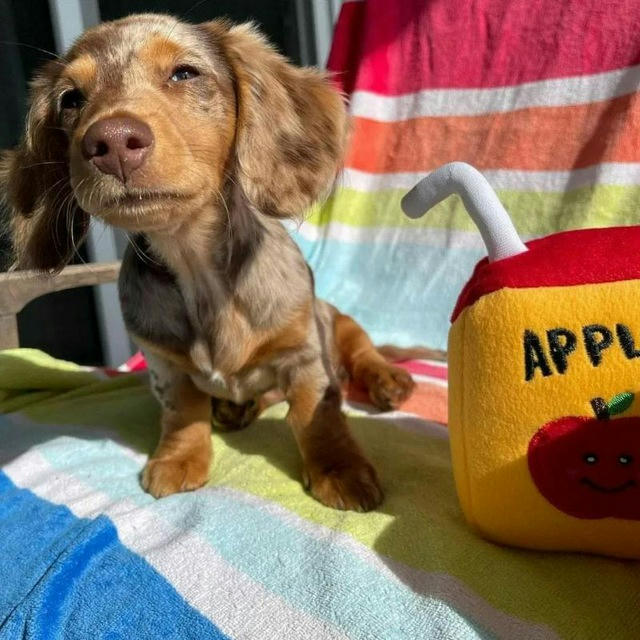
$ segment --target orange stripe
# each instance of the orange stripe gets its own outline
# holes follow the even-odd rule
[[[640,162],[640,92],[605,101],[564,107],[539,107],[510,112],[471,116],[427,117],[388,123],[355,117],[353,139],[346,163],[347,167],[374,173],[427,171],[454,160],[466,161],[481,169],[563,170],[579,168],[602,162]]]

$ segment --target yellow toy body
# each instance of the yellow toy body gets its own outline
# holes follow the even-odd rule
[[[640,395],[640,263],[640,227],[572,231],[533,241],[512,256],[480,262],[461,295],[453,316],[449,339],[449,425],[453,467],[460,504],[470,525],[481,535],[496,542],[538,549],[580,551],[640,559]]]
[[[463,311],[452,326],[449,341],[450,385],[449,424],[454,475],[462,508],[469,523],[482,535],[498,542],[542,549],[575,550],[640,558],[640,520],[622,519],[604,513],[598,518],[582,518],[567,514],[554,506],[540,491],[533,480],[528,463],[528,449],[533,436],[545,425],[565,416],[588,416],[592,414],[590,400],[595,397],[612,398],[621,392],[640,389],[640,361],[628,359],[618,344],[607,348],[600,365],[594,368],[582,343],[569,357],[566,372],[544,376],[538,372],[528,382],[525,377],[523,336],[526,329],[542,336],[555,327],[565,327],[580,337],[584,326],[597,322],[612,329],[622,320],[640,331],[640,280],[613,283],[530,289],[503,289],[485,296]],[[629,500],[638,500],[638,515],[640,519],[640,500],[635,487],[628,487]],[[576,465],[580,466],[590,451],[576,451]],[[640,406],[635,401],[628,412],[640,416]],[[613,489],[625,483],[615,481],[602,487]],[[625,447],[619,455],[635,455]],[[628,477],[634,479],[637,473],[633,470]],[[585,464],[584,473],[591,471]],[[549,352],[543,338],[543,348]]]

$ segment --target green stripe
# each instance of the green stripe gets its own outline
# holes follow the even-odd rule
[[[511,216],[518,231],[524,236],[541,236],[564,229],[598,227],[634,224],[638,222],[638,205],[640,201],[640,187],[597,185],[579,188],[568,192],[541,192],[506,190],[497,191],[499,198]],[[475,228],[459,197],[451,197],[435,207],[426,215],[418,220],[410,220],[401,212],[400,201],[406,190],[398,189],[368,192],[344,188],[332,196],[324,205],[313,208],[305,220],[318,226],[325,226],[331,221],[355,227],[438,228],[472,232]]]
[[[9,349],[0,351],[0,388],[6,391],[11,390],[64,389],[78,388],[96,381],[96,375],[74,363],[56,359],[38,350],[22,348],[24,349]]]

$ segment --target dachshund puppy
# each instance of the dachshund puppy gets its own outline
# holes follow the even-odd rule
[[[212,456],[210,432],[212,421],[227,428],[246,426],[256,414],[262,393],[280,389],[290,406],[287,418],[302,456],[304,482],[315,499],[337,509],[372,510],[383,496],[375,471],[352,437],[340,409],[339,371],[344,370],[383,410],[394,407],[408,396],[414,386],[409,374],[389,364],[354,320],[314,296],[313,275],[280,220],[298,218],[330,189],[342,162],[348,124],[343,100],[319,70],[293,67],[250,25],[235,26],[220,20],[194,26],[164,15],[136,15],[87,30],[64,58],[48,62],[33,82],[29,115],[22,144],[3,157],[0,174],[12,216],[18,266],[55,272],[65,266],[86,233],[91,215],[132,234],[133,245],[124,256],[119,284],[122,309],[128,330],[148,359],[152,388],[162,410],[160,442],[141,476],[144,488],[156,497],[197,488],[206,483]]]

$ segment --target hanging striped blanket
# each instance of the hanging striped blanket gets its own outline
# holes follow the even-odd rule
[[[298,232],[298,241],[315,270],[319,294],[357,317],[377,341],[445,347],[449,316],[460,289],[485,251],[478,234],[458,198],[450,198],[417,222],[404,219],[399,206],[401,195],[427,172],[453,159],[472,163],[484,173],[511,214],[521,235],[526,239],[569,228],[634,224],[640,221],[640,34],[640,3],[633,0],[475,0],[365,0],[344,3],[329,64],[350,101],[354,121],[353,140],[337,192],[326,205],[315,210]]]

